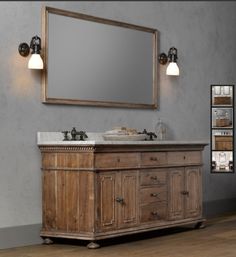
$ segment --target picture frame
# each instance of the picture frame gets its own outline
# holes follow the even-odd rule
[[[210,109],[211,120],[210,125],[211,123],[211,142],[210,146],[211,156],[211,168],[210,166],[211,173],[234,173],[234,110],[234,85],[211,85],[211,111]]]

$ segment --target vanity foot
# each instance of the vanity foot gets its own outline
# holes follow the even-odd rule
[[[43,241],[44,244],[48,245],[53,244],[53,240],[52,240],[49,238],[44,238]]]
[[[88,250],[89,249],[95,249],[100,248],[100,245],[93,241],[91,242],[87,245]]]
[[[198,222],[195,226],[194,228],[197,229],[202,229],[206,227],[206,225],[204,221],[200,221],[202,222]]]

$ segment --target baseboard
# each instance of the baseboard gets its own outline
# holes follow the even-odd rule
[[[33,225],[28,225],[12,227],[0,228],[0,249],[12,248],[15,247],[31,245],[37,244],[41,244],[42,240],[39,235],[40,235],[41,224],[31,224]]]
[[[233,199],[224,199],[220,200],[208,201],[203,203],[203,215],[207,218],[213,218],[228,213],[235,213],[236,211],[236,198],[231,198]]]

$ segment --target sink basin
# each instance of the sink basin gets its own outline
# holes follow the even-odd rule
[[[103,136],[104,140],[113,141],[142,141],[146,139],[147,137],[148,136],[144,134],[130,135],[106,135],[104,134]]]

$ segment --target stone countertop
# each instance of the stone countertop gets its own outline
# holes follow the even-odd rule
[[[151,141],[147,140],[137,141],[117,141],[113,140],[113,141],[104,140],[102,135],[104,134],[102,133],[87,133],[88,137],[86,140],[82,141],[63,141],[63,134],[60,132],[37,132],[37,144],[38,146],[57,145],[71,145],[69,146],[75,145],[79,146],[80,145],[88,145],[92,146],[99,145],[132,145],[144,145],[142,144],[151,145],[194,145],[208,145],[209,143],[208,141],[200,140],[183,140],[185,141],[173,140],[161,141],[155,140]]]

